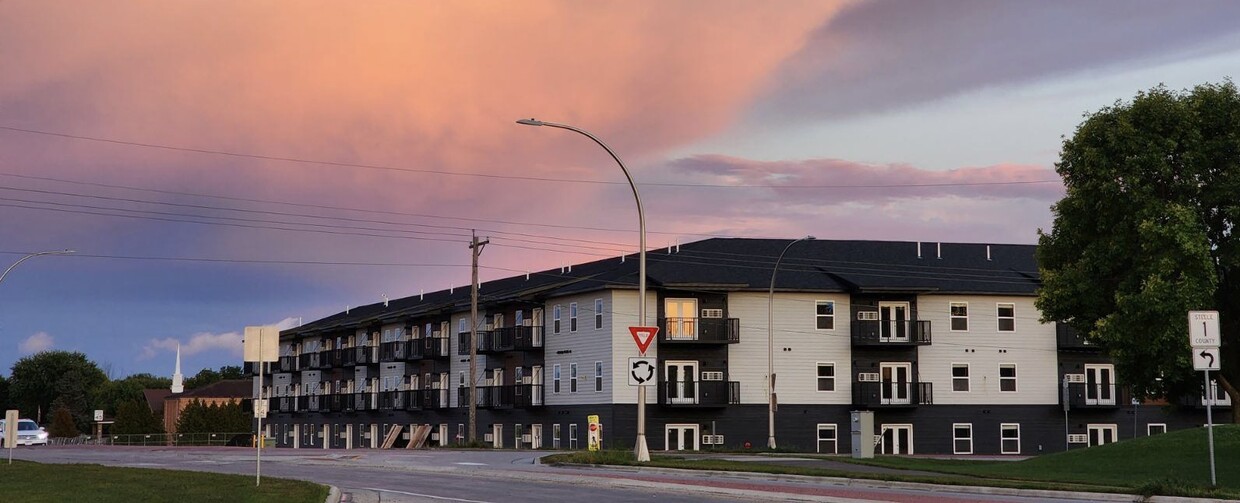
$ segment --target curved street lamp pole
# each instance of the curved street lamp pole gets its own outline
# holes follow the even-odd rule
[[[2,273],[0,273],[0,282],[2,282],[9,272],[26,260],[39,256],[48,255],[65,255],[75,253],[75,250],[64,249],[66,250],[58,250],[37,252],[28,254],[19,259],[11,265]]]
[[[791,241],[782,251],[777,260],[772,272],[768,294],[768,377],[767,381],[768,387],[768,449],[776,449],[775,428],[776,397],[775,392],[775,376],[773,362],[773,298],[776,275],[780,264],[785,255],[792,246],[799,242],[812,240],[816,238],[811,235]]]
[[[602,141],[591,133],[573,126],[536,120],[531,118],[516,120],[518,124],[533,126],[545,126],[569,130],[578,133],[591,139],[605,150],[617,162],[624,174],[631,188],[636,201],[639,224],[638,322],[642,326],[646,326],[646,232],[644,211],[638,190],[631,175],[618,155]],[[635,447],[635,455],[638,462],[648,462],[650,458],[645,432],[645,418],[646,386],[638,386],[638,416],[637,437]]]

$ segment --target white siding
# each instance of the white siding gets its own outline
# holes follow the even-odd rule
[[[636,356],[636,351],[627,327],[636,319],[636,304],[632,302],[616,305],[615,296],[635,298],[634,292],[606,290],[550,299],[545,305],[544,396],[548,405],[611,404],[616,393],[627,387],[627,374],[621,372],[629,356]],[[595,362],[602,361],[604,369],[603,391],[594,392]],[[596,329],[594,322],[595,299],[603,299],[603,329]],[[562,305],[561,333],[552,333],[553,311],[556,304]],[[574,302],[578,305],[578,323],[576,332],[569,332],[570,316],[569,305]],[[578,386],[576,394],[570,392],[570,366],[574,363],[578,366]],[[557,364],[561,366],[561,393],[554,393],[554,368]],[[626,348],[621,343],[627,340],[631,354],[624,355],[624,362],[617,363],[617,350]],[[654,310],[649,310],[647,317],[653,320]],[[650,292],[648,296],[653,299],[654,293]],[[622,331],[624,339],[618,340]]]
[[[918,319],[932,321],[932,345],[919,347],[918,364],[920,381],[933,383],[935,405],[967,404],[1058,404],[1057,354],[1054,324],[1040,324],[1033,297],[958,295],[922,295],[917,300]],[[966,332],[949,331],[949,304],[962,301],[968,303],[969,326]],[[997,303],[1015,303],[1015,332],[998,332],[996,312]],[[968,363],[970,373],[970,392],[952,392],[951,363]],[[999,392],[999,364],[1014,363],[1017,367],[1017,392]]]
[[[611,382],[611,398],[614,404],[637,404],[638,387],[628,386],[628,359],[639,356],[638,349],[629,330],[629,326],[656,326],[658,303],[656,293],[648,289],[646,301],[646,319],[644,324],[639,321],[637,316],[638,306],[637,290],[610,290],[610,298],[605,298],[605,304],[611,306],[612,316],[604,318],[604,327],[609,331],[610,353],[604,361],[606,374]],[[657,402],[658,387],[651,386],[647,388],[646,406]],[[658,358],[658,344],[657,339],[652,342],[646,353],[647,357]]]
[[[777,376],[776,387],[779,402],[786,404],[851,404],[851,357],[849,299],[846,294],[809,294],[776,292],[772,306],[774,339],[774,369]],[[738,318],[740,326],[740,343],[729,346],[729,379],[740,382],[741,404],[768,403],[766,380],[768,368],[768,296],[763,292],[730,293],[728,300],[729,317]],[[816,330],[816,301],[835,301],[835,326],[833,330]],[[835,392],[817,392],[817,362],[831,362],[835,364]]]

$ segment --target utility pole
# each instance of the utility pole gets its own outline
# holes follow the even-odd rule
[[[471,287],[471,325],[469,351],[469,369],[468,440],[471,444],[476,441],[477,389],[476,385],[477,365],[478,330],[478,292],[479,288],[478,267],[479,256],[483,248],[490,240],[479,241],[475,230],[471,230],[471,242],[469,246],[471,250],[472,260],[471,272],[472,276]]]

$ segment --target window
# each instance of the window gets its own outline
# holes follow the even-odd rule
[[[964,302],[950,302],[950,331],[968,331],[968,305]]]
[[[553,367],[553,393],[560,393],[561,387],[561,368],[560,364],[554,364]]]
[[[560,333],[561,327],[561,320],[562,310],[561,305],[554,305],[553,308],[553,333],[557,334]]]
[[[1167,427],[1165,423],[1149,423],[1147,426],[1147,435],[1153,435],[1166,433]]]
[[[458,323],[459,327],[458,332],[461,333],[465,333],[470,332],[470,327],[468,324],[468,319],[464,318],[461,318]]]
[[[835,391],[835,380],[834,363],[817,363],[817,391]]]
[[[834,301],[816,301],[816,328],[819,330],[834,330]]]
[[[595,391],[599,392],[603,391],[603,364],[601,361],[595,363]]]
[[[836,424],[817,424],[817,452],[821,453],[836,454],[838,445]]]
[[[578,306],[576,302],[574,302],[569,304],[569,332],[576,332],[577,330]]]
[[[953,454],[973,454],[972,426],[971,423],[956,423],[952,425],[953,431]]]
[[[578,373],[577,372],[577,363],[570,363],[569,390],[570,393],[576,393],[578,389],[577,382]]]
[[[1001,425],[1001,454],[1020,454],[1020,425],[1013,423],[1005,423]]]
[[[952,382],[953,392],[967,392],[970,390],[969,369],[969,364],[952,363]]]
[[[577,449],[577,424],[573,423],[569,425],[569,430],[568,434],[569,440],[569,449]]]
[[[603,329],[603,299],[595,299],[594,304],[595,329]]]
[[[561,425],[557,423],[552,425],[553,434],[552,447],[554,449],[559,449],[561,445]]]
[[[465,371],[461,371],[460,373],[459,371],[459,386],[464,387],[467,385],[466,380],[466,373]]]
[[[1015,308],[1013,303],[998,303],[996,314],[998,322],[997,329],[1000,332],[1011,332],[1015,331]]]
[[[516,310],[515,315],[514,325],[519,327],[524,325],[524,310]]]
[[[1017,392],[1017,379],[1016,364],[1000,364],[999,367],[1000,392]]]

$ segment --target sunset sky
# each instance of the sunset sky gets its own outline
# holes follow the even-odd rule
[[[491,239],[482,256],[484,281],[637,250],[636,213],[631,193],[614,161],[587,139],[564,130],[516,125],[515,119],[533,117],[589,129],[616,150],[633,172],[646,206],[651,248],[716,236],[1014,243],[1034,243],[1063,187],[1053,169],[1061,144],[1088,113],[1158,85],[1179,89],[1236,76],[1240,59],[1240,1],[1094,1],[551,1],[437,2],[0,0],[0,271],[29,252],[74,248],[76,255],[39,257],[19,265],[0,285],[0,375],[20,357],[45,349],[81,350],[118,378],[137,372],[171,375],[173,350],[181,343],[185,373],[240,362],[240,333],[245,325],[306,323],[344,308],[469,284],[469,230]]]

